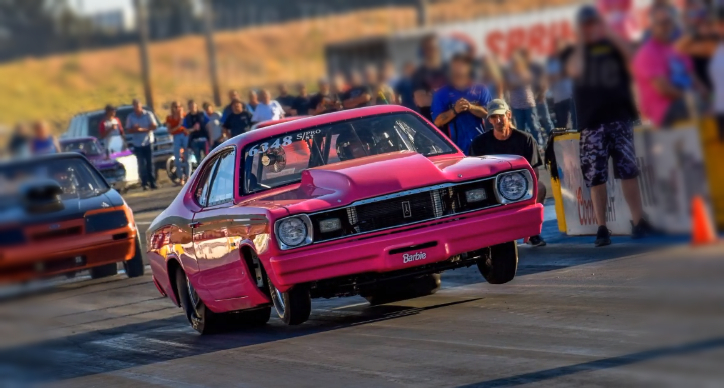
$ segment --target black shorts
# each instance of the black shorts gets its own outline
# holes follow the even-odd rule
[[[616,177],[624,180],[636,178],[639,174],[639,169],[636,162],[633,134],[633,124],[629,122],[612,122],[595,127],[583,129],[581,133],[580,146],[580,157],[583,176],[587,187],[605,184],[608,180],[608,160],[612,157]]]

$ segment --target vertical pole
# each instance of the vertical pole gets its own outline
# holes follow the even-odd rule
[[[204,29],[208,60],[209,72],[214,102],[216,106],[221,106],[221,99],[219,87],[218,74],[215,45],[213,38],[213,19],[212,0],[205,0],[203,13],[204,21]]]
[[[423,27],[427,26],[428,22],[428,0],[417,0],[417,5],[418,27]]]
[[[141,70],[146,104],[149,109],[154,110],[154,104],[150,76],[150,67],[148,51],[148,39],[149,41],[147,10],[146,5],[143,0],[134,0],[134,4],[137,18],[137,26],[139,33],[139,47],[141,63]]]

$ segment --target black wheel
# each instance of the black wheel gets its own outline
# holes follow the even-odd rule
[[[267,306],[262,308],[257,309],[248,311],[242,311],[229,314],[233,317],[233,319],[235,324],[244,327],[256,327],[265,325],[269,321],[271,313],[271,307]]]
[[[129,278],[133,278],[138,277],[144,275],[145,270],[145,266],[143,260],[143,255],[141,245],[140,236],[137,234],[135,241],[135,252],[134,257],[130,260],[122,262],[126,273]]]
[[[298,325],[307,321],[311,312],[311,296],[308,288],[302,285],[296,285],[286,292],[281,292],[273,285],[271,281],[268,281],[270,290],[271,299],[278,316],[288,325]]]
[[[181,305],[192,327],[201,334],[210,334],[220,332],[223,328],[222,316],[209,310],[199,297],[196,291],[190,283],[184,272],[179,268],[176,273],[176,285]]]
[[[512,280],[515,276],[517,270],[518,260],[517,244],[515,240],[507,243],[496,245],[489,248],[482,258],[478,260],[477,264],[480,271],[484,278],[491,284],[503,284]]]
[[[166,162],[165,170],[169,179],[172,183],[176,184],[180,182],[180,178],[177,174],[177,169],[175,163],[175,159],[174,157],[170,157]]]
[[[435,273],[406,280],[402,280],[386,285],[379,286],[368,293],[361,294],[372,305],[376,305],[394,302],[402,300],[431,295],[437,292],[441,286],[441,274]]]
[[[117,262],[108,264],[96,267],[90,269],[90,274],[92,279],[97,279],[112,276],[117,274]]]

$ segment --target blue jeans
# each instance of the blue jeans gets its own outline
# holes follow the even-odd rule
[[[179,179],[183,176],[188,176],[188,172],[187,163],[182,163],[180,152],[182,148],[186,152],[188,152],[187,148],[188,136],[182,133],[173,136],[173,147],[174,163],[176,167],[176,174]]]
[[[516,124],[517,129],[529,132],[534,138],[537,142],[541,143],[543,139],[541,139],[541,129],[540,124],[538,121],[536,110],[532,108],[528,108],[524,109],[512,109],[512,113]]]
[[[202,156],[203,156],[207,155],[209,151],[209,147],[208,140],[204,138],[197,138],[189,142],[189,147],[194,154],[196,158],[197,163],[201,164],[200,163],[202,160]],[[201,151],[203,150],[203,155],[202,155]]]
[[[537,114],[541,124],[546,134],[550,134],[554,128],[553,124],[548,107],[547,101],[537,103],[536,108]]]
[[[153,153],[151,144],[144,146],[133,146],[133,154],[137,157],[138,170],[139,176],[141,180],[142,186],[147,187],[156,188],[156,184],[153,160]]]

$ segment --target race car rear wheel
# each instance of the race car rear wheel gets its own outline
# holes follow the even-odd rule
[[[271,281],[268,281],[272,301],[277,314],[286,325],[298,325],[307,321],[311,312],[311,298],[309,288],[303,285],[296,285],[286,292],[281,292],[273,285]]]
[[[135,251],[134,257],[130,260],[122,262],[126,273],[129,278],[133,278],[138,277],[143,275],[145,271],[145,266],[143,260],[143,256],[140,238],[137,234],[135,241]]]
[[[103,265],[96,267],[90,269],[90,274],[92,279],[98,279],[116,275],[118,271],[117,268],[117,263],[111,263],[109,264]]]
[[[221,331],[222,327],[222,320],[220,315],[216,314],[207,308],[203,301],[199,298],[198,294],[189,281],[188,278],[181,268],[178,268],[176,274],[176,285],[181,305],[192,327],[201,334],[211,334]]]
[[[437,273],[426,275],[407,280],[401,280],[391,284],[379,286],[368,293],[361,294],[371,305],[377,305],[425,296],[434,294],[441,288],[441,274]]]
[[[486,249],[488,251],[477,263],[480,272],[487,281],[491,284],[503,284],[512,280],[515,276],[517,270],[518,260],[517,242],[513,241],[507,243],[496,245]]]

